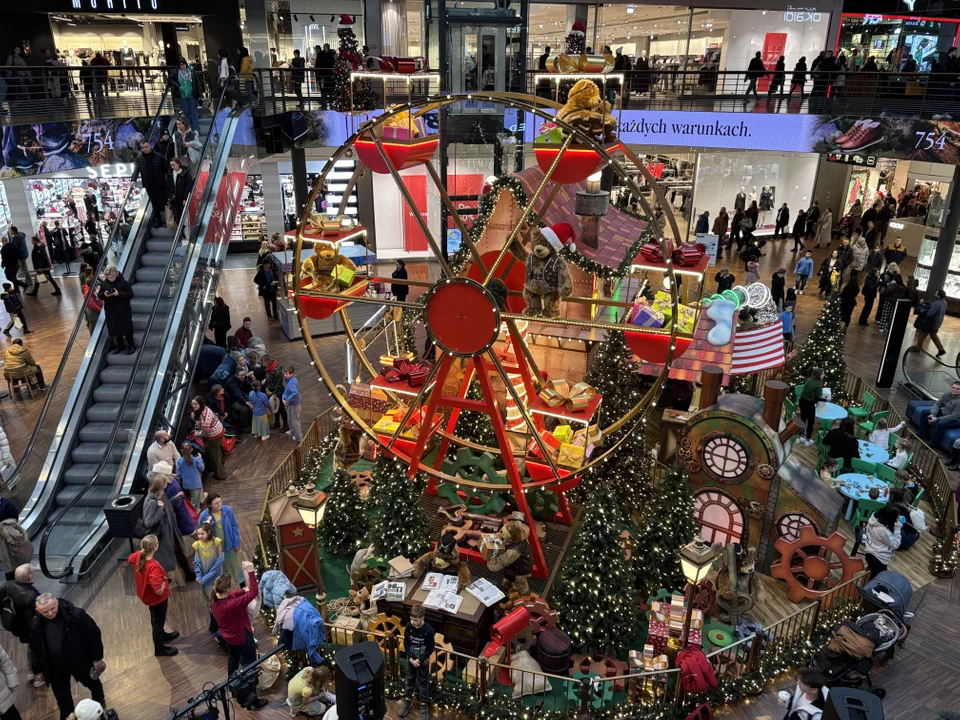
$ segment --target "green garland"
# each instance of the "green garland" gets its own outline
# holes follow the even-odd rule
[[[641,247],[653,237],[653,226],[648,226],[637,238],[628,249],[616,269],[596,262],[565,246],[561,251],[560,255],[569,262],[582,270],[602,279],[620,279],[629,274],[632,265]]]

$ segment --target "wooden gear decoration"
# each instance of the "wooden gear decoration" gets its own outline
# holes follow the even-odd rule
[[[835,532],[826,537],[819,535],[812,526],[800,527],[798,538],[792,541],[782,538],[776,540],[775,547],[782,557],[770,566],[770,576],[784,580],[788,586],[788,598],[795,603],[805,599],[816,600],[836,586],[848,581],[865,568],[863,560],[848,556],[844,549],[845,540],[841,533]],[[841,571],[839,579],[832,574],[835,570]]]
[[[365,588],[372,593],[373,586],[377,584],[383,580],[383,574],[379,569],[367,567],[362,567],[353,574],[352,581],[352,589],[356,591]]]
[[[547,629],[556,628],[559,621],[559,613],[553,609],[538,595],[534,593],[527,595],[520,595],[512,592],[508,599],[500,603],[500,607],[504,609],[504,614],[508,614],[517,607],[524,606],[530,614],[528,630],[536,635]]]
[[[430,659],[430,674],[439,681],[443,681],[446,675],[452,671],[456,664],[454,654],[454,649],[451,643],[447,641],[441,633],[435,633],[435,650]]]
[[[387,636],[395,636],[398,640],[398,649],[402,651],[403,624],[400,618],[396,616],[386,614],[381,612],[376,617],[368,623],[367,630],[373,633],[378,633],[371,638],[378,644],[382,652],[387,652]]]
[[[419,304],[352,293],[359,284],[396,281],[358,273],[347,292],[321,292],[294,282],[293,294],[305,346],[322,380],[348,418],[388,454],[408,464],[411,478],[421,471],[429,477],[428,491],[436,494],[439,481],[490,493],[509,490],[515,507],[536,527],[526,494],[540,487],[554,492],[558,509],[553,519],[572,525],[573,518],[563,493],[578,484],[583,474],[617,450],[618,442],[599,448],[579,469],[559,469],[542,439],[543,418],[526,410],[508,376],[520,377],[528,398],[536,398],[546,382],[516,324],[529,319],[517,311],[518,289],[509,287],[516,272],[509,249],[528,227],[536,227],[560,190],[565,164],[593,162],[592,171],[608,166],[639,199],[648,218],[656,217],[637,184],[611,153],[622,152],[644,176],[666,215],[650,221],[664,257],[670,254],[663,236],[666,223],[676,239],[682,236],[662,189],[633,151],[618,142],[605,146],[550,113],[561,106],[539,98],[512,93],[474,93],[431,97],[390,107],[377,117],[363,122],[325,164],[308,198],[298,225],[293,267],[294,278],[300,278],[302,261],[312,249],[304,232],[317,196],[338,160],[354,153],[361,161],[347,187],[353,187],[366,165],[378,173],[389,174],[428,244],[440,271],[437,282],[408,281],[408,285],[428,288]],[[555,123],[566,137],[500,250],[481,255],[433,163],[432,153],[395,155],[397,143],[383,140],[381,130],[399,113],[409,113],[413,120],[444,106],[465,101],[499,103]],[[325,303],[342,315],[344,330],[360,362],[360,371],[376,381],[379,373],[354,334],[346,309],[355,302],[419,311],[441,355],[421,385],[403,387],[406,411],[392,434],[376,432],[348,403],[347,393],[339,390],[317,349],[302,304]],[[660,374],[635,406],[602,430],[605,435],[630,426],[640,413],[657,400],[672,361],[688,348],[694,333],[681,333],[676,322],[668,329],[637,327],[626,322],[626,311],[620,323],[561,317],[532,319],[546,328],[586,328],[593,332],[624,331],[629,347],[646,360],[662,364]],[[425,168],[472,258],[459,275],[453,272],[398,171],[412,164]],[[523,429],[546,460],[527,463],[528,476],[521,473],[491,377],[499,377],[523,417]],[[442,466],[452,443],[458,449],[468,446],[497,458],[508,483],[490,481],[488,477],[450,475]],[[454,435],[459,413],[465,409],[489,416],[498,443],[496,448],[478,446]],[[529,537],[534,577],[547,579],[549,571],[537,532]],[[678,316],[678,284],[671,261],[662,270],[669,279],[673,316]],[[493,346],[504,331],[515,349],[511,357],[500,358]],[[377,385],[395,404],[400,383]],[[483,391],[481,400],[468,399],[467,390],[475,378]],[[425,134],[414,144],[428,148],[440,135]],[[548,513],[553,502],[538,495],[538,511]],[[426,454],[440,438],[434,462],[425,461]],[[345,191],[338,214],[345,213],[350,192]],[[600,302],[594,297],[569,297],[567,301]],[[479,553],[468,551],[470,561],[484,562]],[[413,423],[416,437],[401,436]],[[424,422],[411,423],[415,409]]]

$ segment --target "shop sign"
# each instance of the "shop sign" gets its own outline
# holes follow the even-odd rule
[[[827,161],[832,162],[869,167],[876,167],[878,159],[876,156],[869,156],[853,153],[855,154],[846,153],[839,151],[835,151],[828,154]]]
[[[799,8],[788,6],[787,10],[783,14],[783,21],[787,23],[819,23],[823,18],[823,14],[815,8]]]
[[[161,9],[161,0],[69,0],[70,4],[70,9],[77,10],[95,11],[112,10],[122,10],[139,11],[150,10],[157,11]]]
[[[96,180],[100,179],[132,176],[136,167],[136,162],[124,163],[107,164],[96,166],[89,166],[85,168],[88,178]]]

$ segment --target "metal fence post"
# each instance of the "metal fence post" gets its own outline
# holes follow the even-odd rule
[[[580,707],[581,717],[589,717],[589,705],[590,683],[590,678],[581,678],[581,688]]]
[[[478,662],[478,683],[480,695],[479,702],[481,706],[486,705],[487,689],[487,674],[489,665],[486,657],[481,657]]]
[[[763,634],[755,634],[748,655],[746,666],[746,672],[749,673],[755,671],[758,665],[762,650],[763,640]]]

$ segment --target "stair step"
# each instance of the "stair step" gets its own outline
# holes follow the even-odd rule
[[[81,443],[100,443],[104,445],[108,443],[112,435],[114,424],[105,422],[86,422],[79,430],[79,436]]]
[[[161,228],[151,228],[150,231],[149,239],[155,239],[168,238],[172,239],[174,236],[174,232],[171,228],[163,227]]]
[[[132,288],[134,297],[149,298],[154,298],[160,293],[161,285],[159,282],[141,282],[140,281],[132,283]]]
[[[71,450],[71,460],[77,464],[92,464],[95,468],[102,459],[109,442],[109,432],[107,442],[81,442]],[[111,451],[112,459],[119,464],[126,451],[126,440],[122,429]]]
[[[138,403],[143,396],[144,385],[133,385],[129,390],[125,384],[113,383],[101,384],[93,390],[94,402],[117,402]]]
[[[92,486],[79,500],[76,507],[101,508],[113,497],[114,491],[112,486]],[[55,499],[57,507],[62,507],[68,504],[74,499],[78,497],[83,489],[82,485],[68,485],[58,492]]]
[[[153,310],[155,297],[145,298],[147,297],[135,297],[131,299],[131,309],[134,315],[141,314],[145,314],[149,315]],[[173,301],[169,299],[162,299],[158,306],[158,312],[165,314],[172,308]]]
[[[126,353],[114,354],[111,352],[106,355],[107,365],[112,367],[133,366],[136,362],[137,354],[127,355]],[[157,354],[155,350],[147,350],[144,355],[141,364],[141,369],[145,367],[150,367],[157,361]]]
[[[85,485],[92,479],[100,461],[93,463],[73,463],[63,474],[64,482],[68,485]],[[97,480],[97,485],[112,485],[119,471],[119,464],[106,464]]]
[[[139,262],[141,267],[165,267],[169,259],[169,248],[167,252],[147,252],[142,255]]]
[[[162,338],[160,336],[160,329],[163,325],[159,323],[155,323],[154,328],[144,342],[144,333],[141,331],[135,331],[134,335],[135,345],[138,349],[142,347],[155,348],[159,346]]]
[[[130,365],[109,365],[105,367],[100,371],[99,378],[100,383],[109,384],[120,384],[125,386],[129,381],[132,371],[132,364]],[[149,369],[144,367],[144,362],[141,366],[133,386],[145,384]]]
[[[94,403],[85,411],[85,417],[88,422],[99,422],[114,423],[120,411],[120,403]],[[137,408],[129,406],[124,407],[123,418],[123,422],[132,422],[136,416]]]

